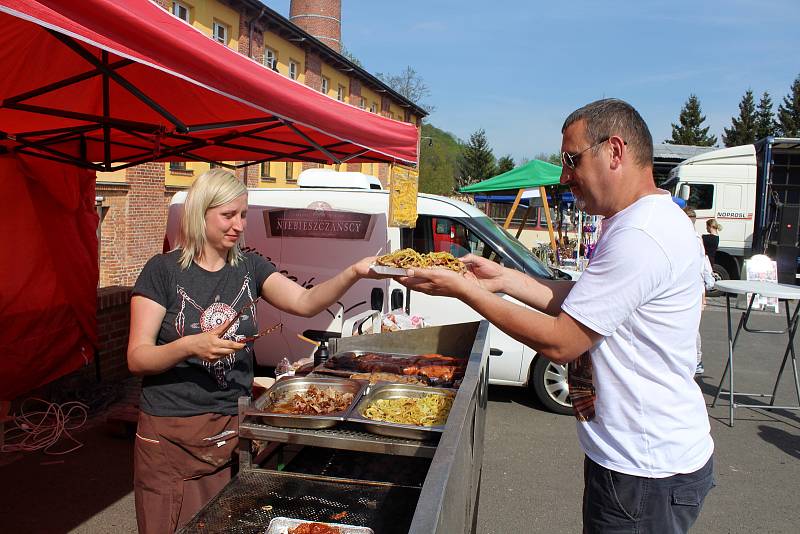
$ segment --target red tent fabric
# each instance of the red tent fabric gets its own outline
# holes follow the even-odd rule
[[[402,162],[416,164],[418,155],[418,129],[413,125],[382,117],[338,101],[284,76],[216,42],[148,0],[0,0],[0,62],[4,74],[0,82],[0,131],[6,133],[5,146],[21,152],[108,171],[113,162],[129,162],[191,160],[232,161]]]
[[[36,158],[22,158],[7,154],[0,156],[0,209],[7,234],[0,244],[0,298],[0,400],[10,399],[87,364],[92,358],[97,339],[95,309],[98,268],[96,232],[98,220],[94,205],[95,173],[81,168]]]
[[[413,125],[389,119],[344,104],[283,76],[214,41],[147,0],[0,0],[0,69],[0,213],[9,232],[0,247],[0,399],[11,399],[91,361],[97,336],[95,318],[96,286],[98,281],[94,173],[83,169],[112,170],[150,161],[238,161],[395,162],[417,164],[419,130]]]

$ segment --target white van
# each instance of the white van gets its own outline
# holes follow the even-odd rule
[[[541,263],[529,250],[478,209],[465,203],[439,196],[423,194],[418,195],[418,221],[414,230],[387,226],[389,191],[365,188],[359,189],[329,188],[249,189],[248,224],[245,233],[245,249],[257,252],[275,264],[280,272],[307,287],[327,279],[362,257],[382,254],[408,247],[420,252],[447,251],[458,257],[470,252],[492,258],[504,265],[537,277],[550,278],[560,276]],[[255,350],[258,364],[272,366],[285,357],[293,361],[313,354],[314,347],[296,336],[309,329],[331,331],[341,327],[343,320],[371,309],[385,313],[399,309],[423,317],[429,325],[461,323],[481,319],[477,313],[457,299],[430,296],[410,290],[390,279],[378,280],[359,280],[336,306],[310,319],[285,314],[264,303],[259,303],[258,315],[264,324],[283,323],[283,331],[256,341]],[[516,386],[532,385],[536,395],[549,410],[571,414],[565,368],[537,357],[533,350],[492,326],[490,330],[489,383]],[[169,209],[166,244],[175,243],[185,191],[174,195]]]

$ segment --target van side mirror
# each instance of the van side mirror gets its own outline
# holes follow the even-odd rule
[[[681,184],[679,190],[679,195],[678,193],[679,198],[684,199],[682,200],[688,201],[691,191],[689,184]]]
[[[372,289],[370,299],[370,309],[381,312],[383,309],[384,293],[382,288],[376,287]]]

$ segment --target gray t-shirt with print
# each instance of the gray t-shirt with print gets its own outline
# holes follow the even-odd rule
[[[229,321],[240,310],[259,296],[263,282],[277,269],[260,255],[249,253],[235,266],[228,264],[218,271],[210,273],[193,262],[185,271],[178,266],[179,250],[150,258],[137,279],[133,292],[161,304],[166,310],[156,341],[156,345],[164,345],[185,336],[205,332]],[[192,356],[163,373],[143,377],[140,408],[146,413],[157,416],[190,416],[205,413],[236,414],[238,397],[250,394],[253,377],[253,364],[252,341],[245,348],[228,357],[211,364]],[[258,333],[257,313],[254,306],[240,315],[225,336],[231,339],[240,339]]]

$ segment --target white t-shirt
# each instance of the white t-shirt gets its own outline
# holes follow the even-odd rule
[[[654,478],[693,472],[705,465],[714,450],[704,398],[694,379],[696,364],[696,335],[700,321],[702,293],[701,262],[694,231],[689,220],[667,194],[653,194],[642,198],[603,222],[604,229],[591,262],[562,305],[562,309],[576,320],[605,337],[590,352],[593,368],[593,381],[596,393],[595,416],[590,422],[578,422],[578,439],[587,456],[600,465],[621,473]]]

